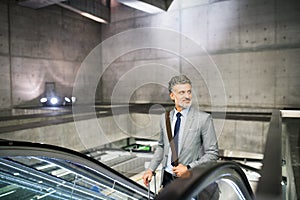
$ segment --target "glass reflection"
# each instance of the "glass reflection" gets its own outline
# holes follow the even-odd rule
[[[87,168],[84,166],[64,160],[51,158],[28,156],[19,156],[15,157],[10,157],[0,158],[0,199],[26,199],[44,199],[48,200],[57,199],[76,199],[80,200],[89,199],[106,199],[110,200],[114,199],[118,200],[125,199],[131,200],[140,199],[144,199],[144,197],[117,181],[110,178],[105,175]]]

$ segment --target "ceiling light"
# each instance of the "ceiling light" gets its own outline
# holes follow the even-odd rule
[[[80,10],[68,5],[64,3],[58,3],[56,4],[62,7],[70,10],[83,16],[98,22],[107,24],[108,22],[105,20],[101,18],[86,12],[84,12]]]
[[[81,13],[81,15],[93,20],[98,22],[107,24],[107,21],[104,20],[98,17],[88,13],[84,12],[79,12],[80,15]]]
[[[162,12],[167,10],[170,5],[172,1],[173,0],[162,0],[154,2],[148,2],[145,0],[117,0],[121,3],[125,5],[142,11],[153,14],[156,13]],[[154,4],[155,2],[155,6]]]

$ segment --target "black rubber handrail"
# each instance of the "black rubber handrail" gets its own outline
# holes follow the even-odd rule
[[[263,161],[262,160],[263,165],[262,170],[261,177],[257,187],[256,194],[258,200],[282,200],[282,187],[281,183],[282,179],[282,165],[281,144],[282,140],[281,136],[282,132],[282,122],[279,110],[273,110],[272,116],[267,136]]]
[[[189,200],[208,186],[213,183],[226,179],[231,181],[235,183],[238,187],[241,193],[245,199],[250,200],[254,199],[254,195],[251,187],[246,176],[243,171],[237,163],[231,162],[224,162],[220,163],[211,163],[201,166],[195,168],[191,170],[191,174],[188,178],[184,178],[176,179],[173,184],[168,185],[167,187],[163,189],[155,199],[158,200],[172,199],[173,200]]]

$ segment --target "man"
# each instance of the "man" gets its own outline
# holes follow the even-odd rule
[[[177,151],[178,159],[178,165],[172,166],[172,153],[166,127],[166,121],[165,114],[163,114],[160,123],[160,137],[158,141],[158,146],[150,163],[149,169],[144,173],[143,178],[144,183],[147,187],[151,180],[153,173],[161,162],[163,167],[162,174],[162,181],[161,185],[164,187],[178,177],[182,177],[188,170],[206,162],[216,161],[218,157],[218,147],[217,140],[211,116],[209,114],[200,111],[196,108],[192,106],[192,85],[190,79],[184,75],[180,75],[172,78],[169,82],[169,92],[170,98],[175,102],[175,108],[169,112],[171,128],[174,139],[178,137]],[[179,126],[177,122],[177,118],[180,118]],[[174,131],[178,132],[174,138],[174,132]]]

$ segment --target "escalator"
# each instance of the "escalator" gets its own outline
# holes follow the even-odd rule
[[[224,162],[210,163],[193,169],[183,178],[177,179],[157,194],[150,192],[146,188],[106,165],[84,154],[68,149],[51,145],[26,142],[0,140],[0,199],[15,200],[30,200],[41,199],[46,200],[63,199],[90,200],[88,199],[119,200],[142,200],[146,199],[167,200],[190,200],[195,199],[205,191],[213,191],[213,194],[218,194],[216,199],[269,200],[290,199],[289,196],[296,196],[295,191],[285,193],[294,183],[288,178],[282,176],[281,133],[281,128],[280,113],[277,111],[273,113],[269,129],[264,156],[262,161],[263,167],[261,171],[261,177],[254,195],[248,179],[242,169],[242,165],[235,162]],[[214,190],[206,190],[209,188],[214,188]]]
[[[135,200],[153,198],[153,193],[148,194],[147,189],[138,184],[103,164],[95,160],[80,153],[67,149],[50,145],[22,142],[0,141],[0,199],[10,199],[14,200],[18,199],[44,199],[48,200],[59,199],[75,199],[82,200],[89,199],[122,200],[126,199],[131,200]]]
[[[209,163],[205,165],[195,168],[188,174],[183,178],[175,180],[173,184],[168,185],[156,198],[158,200],[170,199],[175,200],[184,200],[199,199],[204,199],[208,200],[213,199],[221,199],[236,200],[240,199],[245,200],[250,200],[255,199],[252,189],[247,178],[245,174],[238,163],[232,162],[222,162],[220,163]]]
[[[212,182],[217,183],[221,196],[231,196],[227,199],[253,199],[253,194],[251,188],[245,175],[237,163],[230,162],[218,163],[211,165],[197,168],[193,170],[190,178],[177,180],[167,188],[162,191],[155,197],[154,192],[149,193],[147,189],[107,166],[94,159],[80,153],[67,149],[51,145],[24,142],[8,141],[0,141],[0,198],[9,200],[22,199],[44,199],[48,200],[61,199],[76,199],[80,200],[89,199],[127,200],[154,199],[190,199],[195,192],[203,189]],[[176,189],[178,183],[180,186],[180,190]],[[233,192],[228,193],[230,187]]]

